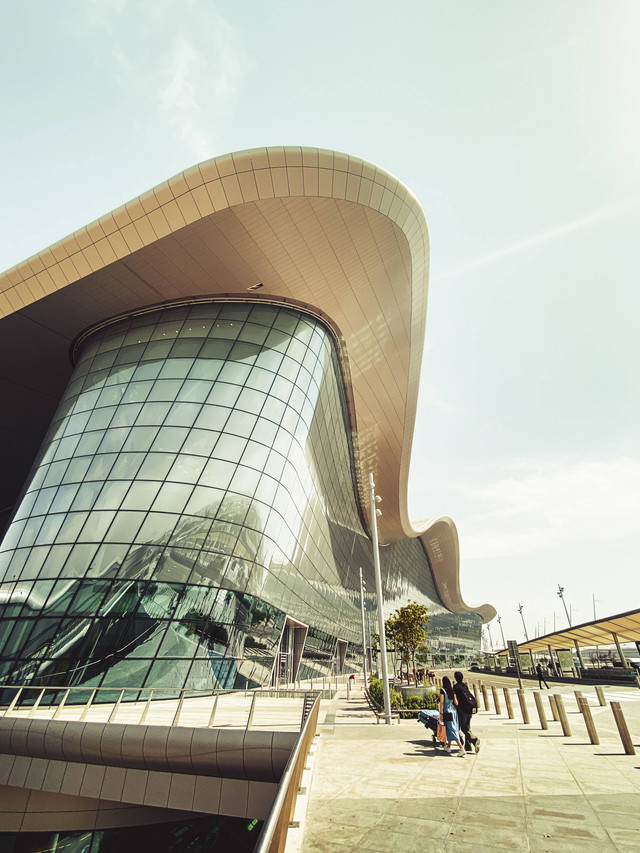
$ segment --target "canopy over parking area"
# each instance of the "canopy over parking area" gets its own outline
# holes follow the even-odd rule
[[[523,652],[547,652],[551,649],[564,649],[572,646],[579,648],[615,644],[619,647],[621,642],[640,642],[640,608],[624,613],[588,622],[530,640],[524,643],[519,644],[519,650]]]

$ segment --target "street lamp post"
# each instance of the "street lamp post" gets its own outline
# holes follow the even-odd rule
[[[505,650],[507,649],[507,645],[504,634],[501,624],[502,620],[500,615],[497,616],[497,621],[499,625],[501,633],[502,638],[503,646]]]
[[[365,690],[367,687],[367,647],[365,625],[364,593],[364,583],[363,578],[362,569],[361,566],[359,570],[360,586],[361,612],[362,646],[363,646],[363,671]]]
[[[376,503],[380,502],[381,498],[375,494],[375,486],[373,474],[371,471],[369,475],[370,497],[371,531],[373,548],[373,554],[377,601],[381,663],[381,670],[383,689],[385,724],[391,725],[392,720],[391,713],[386,642],[383,606],[383,595],[380,564],[377,524],[377,516],[382,512],[376,507]]]
[[[564,587],[561,587],[558,583],[558,590],[557,594],[561,599],[564,607],[568,622],[569,627],[572,627],[572,623],[570,614],[567,608],[567,606],[563,595],[564,591]]]
[[[528,643],[528,635],[527,631],[523,614],[523,605],[519,603],[518,610],[521,616],[525,637],[525,639]]]

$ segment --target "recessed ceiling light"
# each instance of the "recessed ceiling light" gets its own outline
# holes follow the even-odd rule
[[[252,285],[247,288],[248,291],[254,291],[263,287],[263,283],[259,282],[257,283]]]

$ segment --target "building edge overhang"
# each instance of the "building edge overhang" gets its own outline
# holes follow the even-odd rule
[[[478,613],[485,624],[495,618],[497,612],[492,605],[469,606],[463,600],[460,588],[459,567],[459,541],[456,525],[450,517],[441,516],[418,523],[418,535],[427,555],[439,597],[446,608],[455,614]]]
[[[159,247],[168,237],[191,248],[194,227],[209,219],[215,225],[224,213],[279,200],[284,204],[303,198],[315,203],[314,211],[322,227],[322,205],[329,199],[343,217],[351,205],[367,212],[373,226],[378,215],[392,224],[388,232],[398,242],[398,255],[407,254],[407,283],[397,271],[390,273],[379,260],[374,284],[362,275],[363,301],[372,306],[367,320],[378,329],[386,361],[401,352],[403,386],[394,398],[384,382],[370,383],[376,369],[350,358],[357,337],[346,314],[341,314],[340,295],[325,288],[329,304],[320,301],[316,306],[342,331],[352,367],[353,391],[347,393],[352,427],[360,434],[359,487],[362,515],[366,518],[368,469],[373,471],[378,489],[385,495],[385,511],[378,527],[382,544],[419,536],[430,558],[443,603],[454,612],[478,611],[486,622],[496,613],[489,605],[469,609],[460,596],[457,533],[451,519],[435,519],[425,528],[412,525],[407,512],[407,487],[425,329],[429,255],[428,229],[422,208],[410,191],[392,175],[360,158],[324,149],[282,146],[247,150],[214,158],[184,171],[0,275],[0,320],[16,313],[37,314],[37,303],[54,293],[72,298],[74,288],[90,289],[105,273],[114,276],[125,270],[131,279],[131,260],[157,261]],[[277,298],[310,304],[316,282],[291,282],[288,291],[272,294]],[[402,340],[378,302],[403,290],[404,298],[397,310],[403,332]],[[144,282],[144,286],[170,301],[177,294],[160,291],[156,282]],[[382,425],[375,412],[393,411],[387,425]],[[249,287],[241,287],[236,296],[247,298]],[[279,246],[286,244],[287,237],[279,234]],[[377,250],[373,237],[367,247]],[[446,552],[448,556],[443,562],[436,558]],[[134,299],[131,309],[144,303]],[[81,325],[71,337],[83,331]],[[122,301],[123,289],[116,296]]]

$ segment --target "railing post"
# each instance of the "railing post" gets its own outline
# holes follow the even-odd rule
[[[143,725],[146,721],[150,708],[154,692],[154,689],[151,689],[149,696],[140,719],[138,725]]]
[[[564,736],[571,736],[571,731],[564,706],[563,697],[559,694],[554,694],[556,708],[563,732]]]
[[[626,755],[635,755],[636,753],[621,707],[620,702],[616,701],[612,701],[610,703],[614,717]]]
[[[214,721],[216,713],[219,695],[215,693],[214,701],[210,717],[209,716],[208,726],[209,728],[213,726]]]
[[[523,721],[524,724],[528,725],[530,722],[528,711],[525,700],[524,689],[518,689],[517,693],[522,715]]]
[[[595,727],[588,701],[585,697],[580,697],[578,700],[578,706],[584,718],[587,731],[591,744],[599,745],[599,739]]]
[[[514,719],[514,714],[510,694],[508,687],[504,687],[503,690],[508,717],[510,719]]]
[[[540,722],[541,727],[544,731],[548,729],[548,723],[545,715],[541,696],[539,692],[534,691],[534,699]]]
[[[606,701],[603,689],[601,685],[595,685],[595,689],[599,704],[602,707],[606,706]]]
[[[58,719],[65,705],[67,699],[70,693],[70,689],[67,689],[64,694],[62,699],[58,706],[53,715],[54,720]]]
[[[484,710],[489,711],[490,709],[486,687],[483,682],[481,685],[482,697],[483,695]]]
[[[246,726],[246,730],[250,730],[252,725],[255,708],[257,696],[257,693],[254,692],[250,708]]]
[[[551,712],[553,721],[559,721],[559,719],[556,702],[554,694],[549,694],[548,697]]]
[[[180,714],[183,706],[185,690],[181,689],[180,691],[178,704],[176,712],[172,721],[171,726],[174,727],[178,726]]]
[[[24,689],[23,687],[20,687],[17,692],[4,714],[4,717],[8,715],[13,711],[16,706],[19,699]]]
[[[119,707],[123,696],[125,691],[122,689],[118,698],[108,718],[108,723],[114,722]]]
[[[496,715],[501,715],[501,708],[497,691],[495,686],[492,685],[491,690],[492,690],[493,698],[495,709]]]
[[[28,718],[32,718],[37,710],[46,691],[46,688],[43,688],[36,699],[31,709],[28,714]]]
[[[92,704],[94,698],[97,692],[97,688],[94,688],[80,716],[79,721],[81,722],[85,720],[88,714],[90,708]]]

